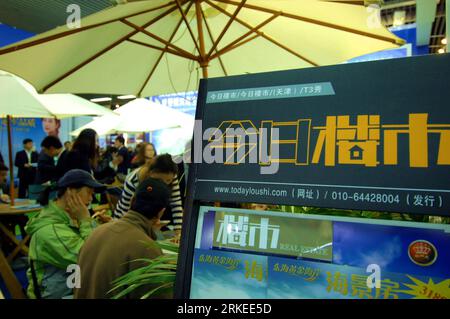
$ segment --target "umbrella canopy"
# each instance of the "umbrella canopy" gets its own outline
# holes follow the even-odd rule
[[[90,101],[75,95],[71,94],[41,94],[37,97],[45,107],[53,114],[58,118],[63,118],[79,116],[103,116],[107,115],[115,117],[115,113],[107,108],[91,102]]]
[[[354,57],[381,50],[395,48],[404,41],[390,33],[384,26],[371,24],[374,12],[361,5],[354,5],[353,1],[332,2],[317,0],[174,0],[142,0],[118,5],[82,19],[80,28],[73,29],[63,26],[0,50],[0,67],[24,77],[42,93],[85,93],[130,94],[145,96],[172,92],[196,90],[200,75],[212,77],[307,67],[341,63]]]
[[[159,104],[155,103],[143,98],[138,98],[124,105],[116,110],[117,116],[113,115],[109,115],[97,118],[84,126],[72,132],[71,135],[78,135],[83,129],[90,128],[94,129],[99,135],[104,135],[118,132],[127,133],[136,133],[149,132],[162,129],[179,127],[190,128],[192,129],[194,125],[194,117]]]
[[[0,73],[0,118],[4,118],[8,115],[14,117],[50,117],[54,116],[42,103],[39,99],[37,99],[35,94],[15,77],[12,75],[5,73]]]
[[[39,95],[36,91],[29,83],[7,72],[0,71],[0,118],[7,118],[8,148],[8,157],[10,168],[10,181],[14,179],[13,173],[12,144],[12,138],[11,117],[41,118],[56,117],[60,118],[85,115],[108,115],[113,117],[117,117],[112,111],[77,96],[70,94],[59,94]],[[11,205],[14,205],[14,183],[10,183]]]
[[[7,116],[16,117],[36,117],[40,118],[51,117],[61,118],[79,116],[91,116],[114,115],[113,111],[82,98],[71,94],[54,94],[42,95],[37,93],[33,86],[22,79],[9,73],[0,71],[0,119]]]

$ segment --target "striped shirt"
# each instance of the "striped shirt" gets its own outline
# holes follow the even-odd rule
[[[136,191],[139,183],[138,172],[139,174],[140,169],[136,169],[128,175],[126,179],[124,184],[124,188],[120,199],[117,204],[114,214],[114,218],[121,218],[124,214],[128,212],[131,206],[131,200]],[[175,178],[170,186],[172,190],[170,199],[169,203],[172,213],[172,222],[171,224],[175,230],[180,230],[182,225],[183,211],[182,202],[181,197],[178,178]]]

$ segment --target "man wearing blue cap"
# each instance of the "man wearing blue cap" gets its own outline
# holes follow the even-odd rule
[[[52,201],[27,223],[26,230],[31,237],[29,252],[30,268],[27,273],[29,281],[28,291],[29,298],[49,298],[53,299],[66,297],[72,295],[72,289],[67,284],[67,279],[70,274],[66,271],[68,266],[77,263],[78,254],[82,246],[96,225],[91,218],[88,208],[95,192],[103,191],[105,186],[98,183],[88,172],[77,169],[69,170],[57,183],[58,193],[56,201]]]

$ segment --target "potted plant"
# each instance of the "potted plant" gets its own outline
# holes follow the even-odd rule
[[[153,287],[141,296],[141,299],[145,299],[153,297],[173,295],[173,289],[175,280],[179,247],[178,245],[170,242],[165,241],[155,243],[163,250],[164,254],[154,259],[138,259],[131,262],[143,262],[145,265],[126,274],[113,281],[113,289],[110,290],[110,293],[115,293],[111,299],[119,299],[125,297],[134,290],[144,285]]]

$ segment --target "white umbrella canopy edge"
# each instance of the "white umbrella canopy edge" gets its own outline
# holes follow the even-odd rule
[[[206,0],[199,4],[188,1],[139,1],[116,6],[83,19],[81,30],[60,29],[5,49],[0,51],[4,65],[26,78],[41,91],[52,93],[62,92],[83,93],[101,92],[115,94],[131,94],[142,96],[174,92],[166,80],[169,66],[167,55],[173,60],[180,59],[187,65],[192,61],[206,70],[209,61],[210,76],[234,75],[339,63],[355,56],[399,46],[403,41],[392,34],[383,26],[371,27],[367,20],[369,14],[364,6],[313,0],[270,1],[264,0],[234,1],[230,0]],[[45,56],[50,51],[62,62],[57,65],[47,60],[42,63],[40,72],[33,73],[23,65],[31,62],[35,56]],[[248,52],[254,43],[260,57],[252,65],[236,62],[235,58],[252,57]],[[262,63],[265,52],[270,53],[281,52],[277,63]],[[245,31],[250,33],[235,44],[232,50],[226,50],[231,40],[241,37]],[[198,8],[201,12],[203,28],[197,28],[195,14]],[[306,31],[313,28],[315,33],[299,38],[304,27]],[[178,75],[180,84],[175,86],[181,90],[187,81]],[[194,42],[192,38],[203,39],[203,50],[200,43]],[[67,55],[68,50],[77,50],[77,54]],[[215,28],[214,21],[220,19],[219,28]],[[222,53],[211,61],[207,60],[217,53]],[[197,84],[194,80],[190,89],[196,89]],[[227,27],[227,32],[223,33],[220,27]],[[182,19],[181,11],[187,12]],[[80,52],[79,46],[87,47]],[[164,84],[155,85],[158,81]]]
[[[100,135],[105,135],[115,133],[134,133],[149,132],[166,128],[185,127],[193,128],[195,119],[194,117],[168,107],[152,102],[147,99],[140,98],[132,101],[122,106],[115,111],[118,115],[114,117],[109,116],[105,116],[97,118],[83,126],[71,132],[71,135],[77,135],[83,130],[87,128],[93,129]]]
[[[10,172],[10,181],[14,181],[14,168],[12,156],[12,118],[51,118],[49,117],[62,118],[86,115],[111,115],[116,116],[113,112],[103,107],[75,95],[69,94],[57,94],[39,95],[31,84],[13,74],[0,70],[0,118],[6,118],[7,122],[8,156]],[[10,182],[10,189],[11,205],[14,205],[14,183]]]
[[[0,118],[6,118],[7,134],[8,154],[9,169],[11,206],[13,206],[15,202],[14,196],[15,192],[14,181],[14,164],[12,154],[12,117],[50,117],[54,115],[47,110],[41,101],[37,100],[32,91],[32,87],[24,81],[20,81],[14,76],[5,72],[0,72]]]
[[[54,117],[61,119],[63,118],[79,116],[99,116],[116,114],[113,111],[76,95],[72,94],[38,94],[34,87],[30,83],[19,77],[6,71],[0,70],[0,117],[4,118],[8,115],[15,117],[22,117],[26,118],[33,117],[39,118]]]
[[[60,119],[65,118],[79,116],[103,116],[108,115],[117,116],[112,110],[97,104],[89,101],[83,98],[76,95],[70,94],[38,94],[37,97],[45,106],[50,112]]]
[[[0,72],[0,118],[6,118],[7,116],[16,117],[52,117],[56,114],[51,113],[40,100],[36,99],[36,95],[26,86],[25,81],[21,82],[19,79],[12,75],[4,72]]]

